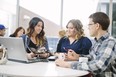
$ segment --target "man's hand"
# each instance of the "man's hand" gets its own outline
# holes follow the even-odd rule
[[[70,64],[62,59],[56,59],[55,62],[56,65],[61,67],[70,68],[72,66]]]
[[[71,49],[69,49],[67,54],[65,56],[65,60],[73,61],[77,61],[79,58],[79,54],[75,53],[75,51]]]

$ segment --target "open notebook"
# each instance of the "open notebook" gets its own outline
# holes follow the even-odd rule
[[[23,39],[22,38],[8,37],[0,37],[0,43],[2,44],[7,48],[8,52],[8,59],[12,61],[20,62],[27,63],[41,62],[48,62],[48,59],[44,59],[36,58],[29,60],[27,58],[27,53],[24,46]]]

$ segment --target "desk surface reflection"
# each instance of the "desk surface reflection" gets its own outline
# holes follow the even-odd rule
[[[53,76],[58,77],[60,76],[67,77],[71,76],[70,77],[74,76],[72,77],[76,76],[74,77],[82,76],[88,74],[88,73],[87,71],[75,70],[69,68],[65,68],[59,67],[55,65],[54,61],[46,62],[40,62],[28,64],[25,64],[16,62],[8,61],[9,62],[5,65],[0,65],[0,74],[10,76],[25,77],[41,77],[50,76],[48,77]]]

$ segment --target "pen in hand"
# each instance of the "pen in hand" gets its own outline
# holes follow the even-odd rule
[[[68,51],[68,49],[64,47],[63,48],[67,53]]]

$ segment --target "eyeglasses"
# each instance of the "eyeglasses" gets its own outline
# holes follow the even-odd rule
[[[88,26],[96,25],[94,24],[96,23],[92,23],[88,24]]]
[[[88,26],[95,25],[93,24],[88,24]]]

